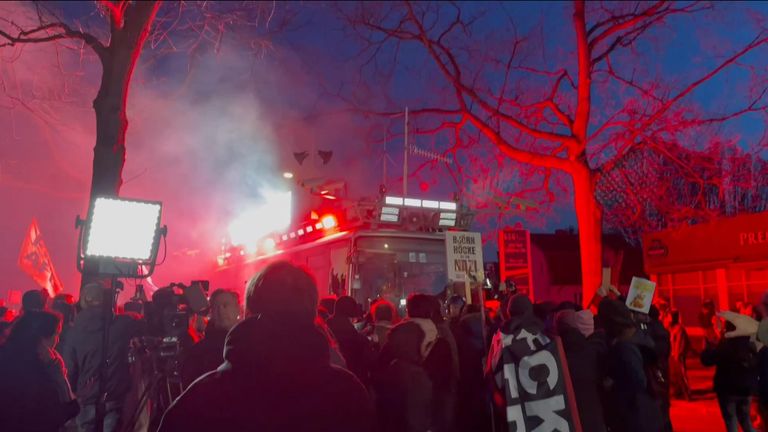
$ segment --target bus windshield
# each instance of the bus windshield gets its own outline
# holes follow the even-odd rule
[[[372,237],[361,237],[356,240],[357,260],[356,273],[353,280],[353,292],[358,301],[368,304],[377,298],[385,298],[398,307],[409,294],[422,293],[434,295],[440,294],[445,288],[447,284],[445,241],[438,237],[432,238]]]

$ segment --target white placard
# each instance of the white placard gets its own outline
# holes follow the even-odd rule
[[[656,283],[646,279],[637,277],[633,277],[631,283],[627,297],[626,302],[627,307],[632,310],[644,313],[648,313],[652,304],[656,288]]]
[[[475,276],[475,281],[480,282],[484,280],[482,241],[480,233],[464,232],[446,232],[446,249],[448,278],[452,281],[465,281],[467,273],[471,274]]]

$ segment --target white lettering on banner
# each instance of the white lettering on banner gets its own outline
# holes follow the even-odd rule
[[[531,432],[569,432],[570,428],[568,422],[556,412],[566,409],[563,395],[559,395],[544,399],[525,403],[525,410],[528,415],[533,415],[540,418],[544,421]]]
[[[543,350],[525,357],[520,361],[519,372],[520,383],[529,394],[534,395],[538,393],[538,382],[530,377],[530,370],[537,366],[545,366],[547,370],[546,380],[549,390],[553,390],[557,384],[559,372],[556,360],[550,351]]]
[[[506,409],[506,415],[509,432],[526,432],[526,425],[525,416],[522,409],[522,405],[518,404],[519,405],[509,406]]]
[[[530,350],[535,351],[537,348],[534,343],[537,339],[543,346],[550,342],[549,338],[544,335],[540,333],[533,334],[529,332],[522,328],[519,333],[515,340],[519,340],[524,339],[528,344]],[[509,346],[509,343],[505,344]]]
[[[511,399],[518,399],[519,395],[516,376],[515,364],[513,363],[503,365],[504,371],[504,377],[507,382],[509,393],[507,396]]]

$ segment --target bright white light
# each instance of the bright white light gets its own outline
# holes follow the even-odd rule
[[[385,197],[385,203],[389,205],[403,205],[403,198],[390,196]]]
[[[404,199],[404,203],[406,206],[417,207],[421,207],[421,201],[420,199],[406,198]]]
[[[306,233],[310,233],[314,231],[313,227],[311,226],[307,226],[305,229]]]
[[[437,209],[439,208],[439,204],[440,204],[438,201],[424,200],[422,201],[422,205],[424,208]]]
[[[395,207],[382,207],[381,213],[383,214],[394,215],[398,215],[400,209]]]
[[[326,229],[329,229],[337,226],[337,221],[335,217],[331,215],[330,215],[323,217],[321,222],[323,227]]]
[[[444,202],[442,201],[438,204],[440,205],[440,209],[449,210],[454,210],[454,212],[457,208],[457,204],[454,202]]]
[[[456,219],[456,213],[451,213],[441,212],[440,215],[440,219]]]
[[[400,306],[406,306],[407,302],[407,300],[405,299],[400,299]]]
[[[456,220],[454,219],[441,219],[439,222],[439,226],[441,226],[452,227],[456,225]]]
[[[236,218],[229,224],[229,233],[232,243],[236,245],[257,245],[262,238],[271,233],[284,230],[289,226],[291,218],[291,191],[263,190],[261,194],[261,202],[249,206]]]
[[[286,179],[290,179],[294,178],[294,174],[290,172],[285,172],[284,171],[283,176]]]
[[[159,227],[161,211],[161,204],[106,198],[97,198],[94,203],[85,248],[85,256],[121,258],[135,260],[148,260],[151,256],[156,231]]]
[[[386,214],[382,213],[380,217],[380,221],[385,222],[391,222],[395,223],[399,221],[399,216],[395,214]]]

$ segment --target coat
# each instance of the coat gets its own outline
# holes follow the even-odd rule
[[[370,431],[373,414],[369,398],[362,384],[347,370],[331,365],[328,338],[312,323],[299,323],[264,317],[251,317],[237,324],[227,335],[224,352],[225,362],[216,370],[208,373],[196,381],[172,404],[163,417],[159,431],[228,431],[255,430],[261,432],[303,431],[336,432]]]
[[[584,431],[597,432],[605,432],[606,428],[600,392],[602,379],[602,373],[600,367],[600,359],[607,349],[603,340],[597,335],[592,335],[589,339],[580,333],[578,329],[572,327],[560,328],[560,335],[567,361],[581,424]]]
[[[393,328],[383,349],[373,375],[373,385],[376,402],[379,428],[379,432],[426,432],[432,429],[433,388],[431,380],[422,365],[420,347],[424,336],[417,323],[405,322]]]
[[[649,358],[655,356],[653,342],[638,330],[631,339],[614,341],[609,347],[604,362],[606,376],[603,383],[606,393],[604,401],[604,411],[606,415],[606,424],[612,432],[659,432],[664,430],[664,423],[659,400],[655,396],[646,371],[649,366]]]
[[[79,391],[91,380],[98,382],[102,355],[103,316],[101,308],[90,308],[83,311],[78,315],[61,350],[68,374],[69,381],[75,393],[81,396],[80,400],[82,404],[95,404],[98,396],[98,392],[91,392],[83,398]],[[107,354],[110,366],[107,372],[107,381],[105,387],[108,401],[121,402],[129,392],[132,384],[128,362],[130,340],[143,334],[144,330],[143,323],[132,315],[116,315],[110,326]],[[93,385],[98,388],[98,384]]]
[[[180,372],[182,383],[185,388],[198,378],[206,373],[217,369],[224,361],[223,355],[225,340],[227,334],[227,330],[218,329],[213,325],[209,324],[205,333],[205,337],[184,352]]]
[[[704,366],[717,366],[714,378],[714,391],[719,395],[749,397],[758,390],[758,364],[757,357],[751,349],[749,337],[738,337],[730,339],[723,338],[715,347],[709,346],[702,352],[700,360]]]
[[[78,402],[67,395],[65,372],[62,361],[58,355],[47,364],[37,358],[20,358],[3,345],[0,349],[0,430],[19,432],[56,432],[70,419],[76,416],[79,410]]]

